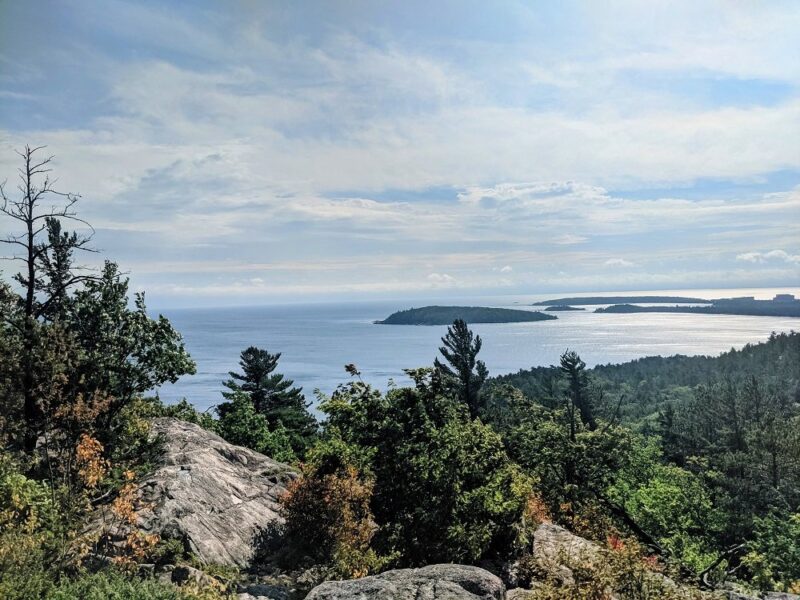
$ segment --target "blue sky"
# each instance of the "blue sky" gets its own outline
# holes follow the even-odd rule
[[[130,272],[133,284],[158,305],[204,305],[328,299],[708,287],[798,286],[800,279],[800,5],[795,2],[345,2],[169,2],[0,0],[0,177],[10,177],[17,166],[13,149],[27,143],[49,145],[63,189],[82,193],[81,214],[96,226],[96,245]]]

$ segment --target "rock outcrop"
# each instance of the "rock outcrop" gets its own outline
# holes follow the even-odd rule
[[[594,562],[603,558],[604,550],[597,544],[578,536],[559,526],[548,523],[543,523],[534,531],[533,554],[537,559],[560,563],[564,561],[589,561]]]
[[[152,435],[163,438],[164,453],[156,470],[137,485],[139,496],[145,508],[139,512],[139,526],[145,533],[156,533],[162,537],[182,540],[186,548],[204,562],[241,567],[246,566],[253,555],[255,541],[263,529],[280,522],[277,501],[289,482],[298,476],[292,468],[251,450],[230,444],[218,436],[196,425],[170,418],[159,418],[153,422]]]
[[[439,564],[416,569],[403,569],[388,571],[382,574],[349,581],[333,581],[324,583],[314,588],[307,596],[307,600],[344,600],[348,599],[371,600],[505,600],[505,587],[498,577],[480,568],[453,564]]]

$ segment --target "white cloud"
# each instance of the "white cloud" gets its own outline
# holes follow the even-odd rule
[[[755,263],[764,263],[772,261],[791,263],[800,265],[800,254],[790,254],[783,250],[773,250],[766,252],[748,252],[737,255],[737,260],[740,261]]]
[[[501,273],[509,273],[513,271],[513,269],[511,266],[507,265],[505,266],[503,266],[500,270]]]
[[[607,267],[625,267],[625,268],[634,266],[634,263],[625,259],[619,258],[612,258],[605,261],[604,264]]]

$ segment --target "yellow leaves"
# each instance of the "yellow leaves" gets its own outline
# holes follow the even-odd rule
[[[108,471],[109,465],[108,461],[103,458],[103,445],[96,439],[85,433],[81,435],[76,448],[75,454],[78,467],[78,474],[85,487],[89,489],[94,489],[101,483]]]
[[[537,492],[532,492],[527,499],[523,511],[523,519],[534,524],[549,523],[553,521],[545,502],[541,495]]]
[[[116,555],[111,558],[115,565],[122,567],[131,567],[143,561],[151,552],[160,540],[159,536],[155,534],[146,534],[137,528],[139,506],[135,481],[135,473],[129,469],[123,472],[124,482],[111,506],[111,511],[115,519],[112,526],[124,535],[122,542],[116,546]]]

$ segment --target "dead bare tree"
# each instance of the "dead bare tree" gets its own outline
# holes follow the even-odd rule
[[[19,195],[12,199],[7,191],[6,182],[0,183],[0,213],[16,222],[21,232],[9,234],[0,241],[13,249],[4,259],[23,263],[14,279],[22,288],[18,303],[22,318],[14,323],[22,337],[24,351],[22,381],[26,427],[25,450],[32,451],[35,447],[42,416],[35,392],[35,362],[33,354],[37,321],[46,318],[54,303],[65,297],[68,290],[92,278],[83,268],[72,265],[72,253],[76,250],[92,251],[89,245],[94,229],[77,215],[73,208],[81,196],[58,191],[54,187],[57,181],[50,177],[53,155],[40,158],[39,154],[45,147],[31,147],[26,145],[23,151],[17,152],[24,162],[18,170],[19,183],[15,186]],[[90,230],[89,235],[61,232],[61,221],[77,223]]]

